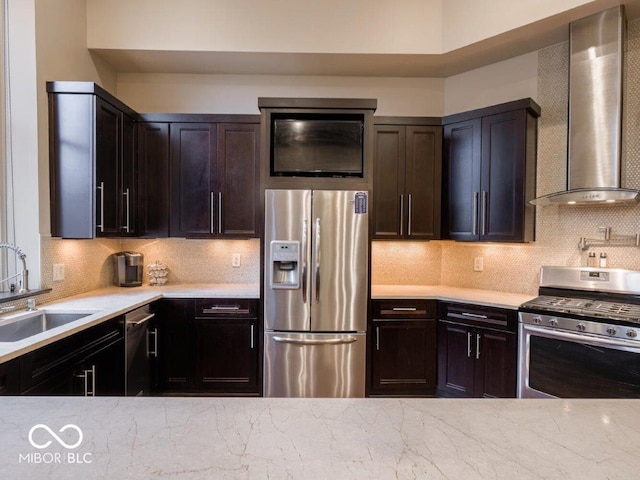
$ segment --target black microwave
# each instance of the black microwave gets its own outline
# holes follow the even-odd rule
[[[270,171],[272,176],[335,177],[363,177],[364,114],[279,113],[273,113],[271,117],[270,134]]]

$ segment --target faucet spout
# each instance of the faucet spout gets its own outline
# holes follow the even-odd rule
[[[26,265],[26,255],[20,248],[13,244],[4,242],[0,242],[0,248],[6,248],[15,252],[15,253],[22,263],[22,271],[16,274],[0,280],[0,284],[18,276],[21,276],[22,282],[20,290],[19,288],[19,293],[29,292],[28,281],[28,271]]]

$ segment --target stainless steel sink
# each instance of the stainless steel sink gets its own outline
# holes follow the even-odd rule
[[[0,342],[16,342],[24,339],[67,324],[85,317],[92,314],[93,312],[87,313],[71,312],[73,313],[61,312],[36,311],[21,315],[14,318],[10,318],[7,322],[0,324]]]

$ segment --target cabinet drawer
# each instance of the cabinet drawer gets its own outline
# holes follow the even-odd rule
[[[378,319],[423,319],[436,318],[437,314],[437,304],[436,300],[418,300],[408,299],[388,300],[372,300],[372,306],[373,318]]]
[[[517,311],[492,307],[469,304],[445,303],[440,303],[439,314],[441,319],[463,324],[516,332],[517,327]]]
[[[222,299],[213,298],[209,299],[196,299],[196,318],[250,318],[257,318],[257,300],[245,299]]]

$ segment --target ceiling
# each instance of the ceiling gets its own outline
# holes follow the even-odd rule
[[[568,24],[577,19],[603,10],[603,2],[594,2],[527,25],[461,48],[441,54],[361,54],[238,52],[136,50],[122,49],[92,49],[92,53],[102,58],[119,73],[176,73],[201,74],[299,75],[366,76],[395,77],[447,77],[540,49],[568,39]],[[611,0],[610,5],[624,3],[628,20],[640,17],[640,0],[622,2]]]

